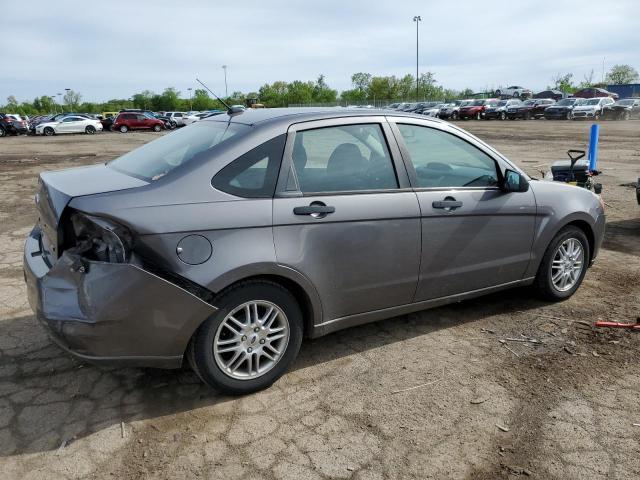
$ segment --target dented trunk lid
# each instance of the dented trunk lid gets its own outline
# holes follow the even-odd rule
[[[62,241],[62,231],[60,223],[65,209],[71,200],[77,197],[141,187],[149,184],[146,181],[126,175],[108,167],[102,164],[92,166],[75,168],[59,171],[47,171],[40,174],[35,200],[39,216],[38,224],[42,233],[41,246],[46,256],[54,260],[58,258],[60,245]]]

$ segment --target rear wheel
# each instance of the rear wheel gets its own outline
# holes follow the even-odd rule
[[[85,128],[85,133],[88,134],[95,134],[96,132],[96,128],[93,126],[90,125]]]
[[[218,311],[200,326],[191,341],[188,351],[188,359],[193,369],[207,385],[228,394],[247,394],[267,387],[284,374],[297,355],[302,341],[303,325],[302,313],[296,300],[290,292],[276,283],[265,281],[246,281],[232,287],[217,300]]]
[[[573,295],[582,282],[585,275],[590,257],[590,247],[585,234],[580,228],[573,226],[567,226],[556,235],[547,248],[539,268],[535,281],[536,290],[547,300],[558,301],[568,298]]]
[[[129,128],[125,125],[121,125],[119,128],[119,130],[121,133],[125,133],[128,132]]]
[[[54,129],[51,127],[45,127],[43,131],[44,135],[49,136],[53,136],[55,133]]]

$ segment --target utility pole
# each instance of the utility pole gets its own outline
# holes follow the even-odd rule
[[[65,90],[67,93],[71,91],[71,89],[69,88],[65,88]]]
[[[192,109],[192,89],[190,86],[187,90],[189,91],[190,99],[190,112]]]
[[[413,16],[413,20],[416,24],[416,102],[419,98],[419,28],[418,28],[421,21],[421,16]]]
[[[225,98],[228,98],[228,94],[227,79],[227,65],[222,65],[223,70],[224,70],[225,88]]]

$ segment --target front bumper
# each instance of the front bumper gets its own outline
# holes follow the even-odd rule
[[[572,118],[595,118],[597,111],[589,110],[591,111],[573,111],[572,114]]]
[[[547,119],[567,119],[567,113],[571,113],[570,112],[569,110],[554,110],[550,111],[546,110],[545,109],[544,116]]]
[[[40,229],[36,226],[26,240],[24,251],[24,272],[29,302],[38,320],[48,331],[53,340],[65,350],[82,359],[97,363],[166,368],[179,368],[190,338],[201,323],[215,312],[216,308],[178,286],[143,269],[132,263],[109,263],[88,260],[66,250],[51,268],[42,253]]]

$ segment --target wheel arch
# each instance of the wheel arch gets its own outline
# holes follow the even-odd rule
[[[589,245],[589,263],[591,263],[594,254],[595,242],[595,233],[591,224],[586,221],[582,219],[576,219],[567,223],[560,228],[558,232],[564,228],[568,226],[574,226],[582,230],[587,238]]]

